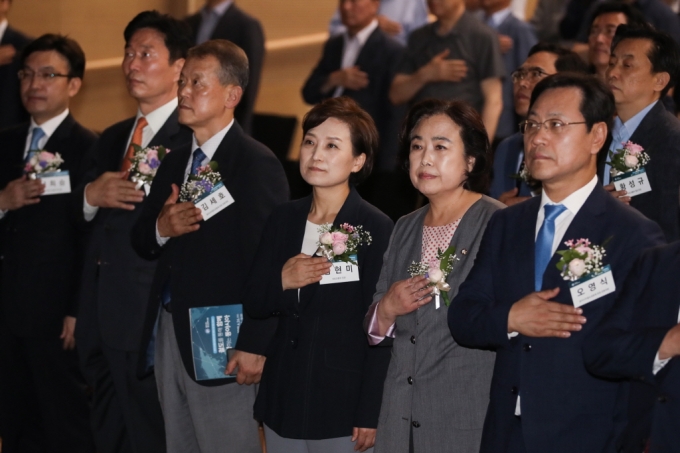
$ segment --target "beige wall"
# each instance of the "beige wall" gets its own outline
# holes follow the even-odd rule
[[[88,60],[88,67],[82,91],[74,101],[72,111],[83,124],[96,130],[101,130],[117,121],[135,113],[135,104],[127,95],[123,82],[119,65],[124,44],[122,33],[125,26],[136,13],[148,9],[156,9],[180,17],[199,8],[204,2],[197,0],[14,0],[10,18],[12,25],[34,36],[49,32],[68,34],[82,45]],[[300,88],[319,56],[321,49],[321,34],[327,31],[327,24],[337,4],[336,0],[238,0],[237,5],[262,21],[269,47],[280,49],[268,51],[256,111],[271,113],[302,116],[308,108],[301,99]],[[290,38],[311,36],[307,44],[291,45]]]

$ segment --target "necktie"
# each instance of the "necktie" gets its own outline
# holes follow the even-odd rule
[[[29,151],[39,150],[40,149],[39,145],[39,141],[45,136],[45,132],[39,127],[37,127],[33,129],[31,140],[29,148]]]
[[[192,160],[190,173],[191,175],[195,175],[196,174],[198,169],[207,156],[206,156],[200,148],[197,148],[193,153],[193,160]]]
[[[143,132],[144,127],[148,126],[148,122],[145,117],[140,117],[137,121],[132,137],[131,141],[126,154],[121,165],[121,171],[129,171],[132,165],[131,159],[133,158],[135,152],[133,144],[136,145],[141,146],[142,142]]]
[[[545,217],[535,242],[535,291],[539,291],[542,289],[543,275],[552,255],[552,249],[555,232],[555,220],[560,214],[566,210],[565,206],[560,204],[556,205],[552,205],[546,204],[544,207]]]

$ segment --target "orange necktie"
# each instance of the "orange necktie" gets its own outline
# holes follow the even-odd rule
[[[121,171],[129,171],[132,165],[131,159],[134,155],[135,151],[133,145],[134,144],[141,146],[142,141],[143,129],[149,124],[145,117],[140,117],[137,121],[135,129],[133,133],[130,145],[125,156],[121,165]]]

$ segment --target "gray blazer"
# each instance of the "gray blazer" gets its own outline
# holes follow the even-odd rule
[[[374,453],[409,453],[409,433],[413,430],[413,442],[416,453],[476,453],[479,449],[483,425],[488,403],[495,353],[464,348],[455,343],[450,333],[447,322],[448,307],[442,303],[439,310],[432,302],[397,320],[391,359],[385,383]],[[409,278],[407,269],[411,262],[421,260],[423,221],[430,206],[426,206],[398,220],[383,260],[383,266],[372,304],[378,303],[394,282]],[[449,294],[451,301],[471,269],[488,221],[493,213],[505,205],[484,195],[465,214],[452,238],[451,245],[456,248],[457,261],[447,281],[451,287]]]

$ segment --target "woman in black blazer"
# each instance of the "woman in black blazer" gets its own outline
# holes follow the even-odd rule
[[[313,195],[279,206],[272,214],[265,229],[252,272],[245,308],[252,318],[278,318],[278,329],[267,350],[265,365],[255,407],[255,418],[264,421],[268,452],[273,453],[288,452],[342,452],[365,451],[373,446],[381,402],[382,390],[390,355],[389,348],[367,346],[361,322],[372,299],[393,225],[388,217],[360,197],[352,185],[369,174],[377,144],[378,136],[373,120],[348,97],[328,99],[315,107],[304,117],[299,169],[303,177],[313,188]],[[324,273],[335,272],[327,258],[315,256],[319,243],[319,226],[326,224],[360,226],[372,236],[372,243],[359,246],[357,256],[359,281],[320,285]]]

